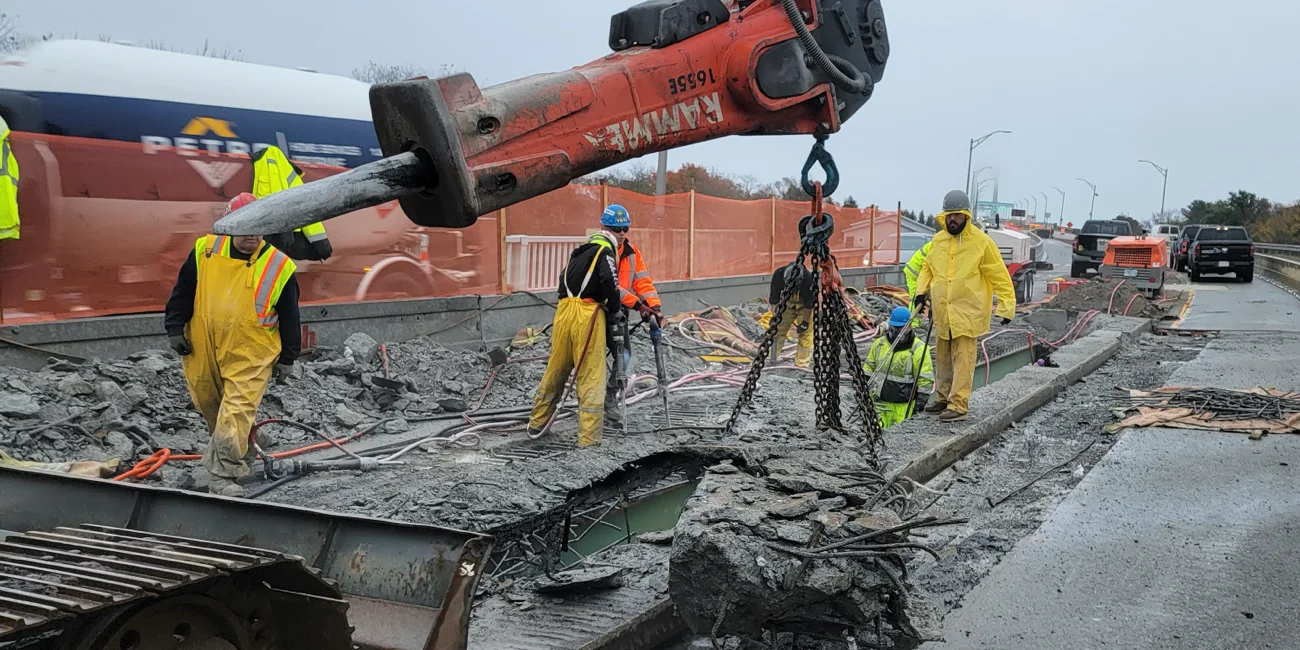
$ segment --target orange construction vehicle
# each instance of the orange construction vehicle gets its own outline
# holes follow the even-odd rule
[[[1154,296],[1160,293],[1164,286],[1168,257],[1166,240],[1162,237],[1144,236],[1121,236],[1110,239],[1099,273],[1102,278],[1126,280],[1147,295]]]

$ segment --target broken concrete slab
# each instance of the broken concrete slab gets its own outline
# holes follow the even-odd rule
[[[624,569],[620,567],[600,566],[593,566],[567,571],[563,571],[538,578],[534,583],[533,588],[535,592],[548,595],[574,593],[617,588],[623,586]]]
[[[23,418],[37,417],[41,410],[40,404],[29,394],[17,392],[5,392],[0,394],[0,415]]]
[[[669,594],[687,626],[696,634],[759,639],[764,630],[793,629],[839,630],[869,627],[882,620],[896,629],[911,630],[898,605],[906,598],[901,581],[901,559],[885,557],[884,551],[869,557],[846,546],[847,558],[828,551],[810,557],[803,554],[839,541],[848,543],[850,534],[845,526],[850,518],[866,521],[893,522],[898,519],[895,513],[877,515],[849,506],[847,498],[837,497],[818,501],[816,492],[794,495],[784,494],[778,484],[744,473],[708,474],[690,499],[678,523],[669,564]],[[748,522],[719,521],[709,514],[721,508],[755,513]],[[827,461],[842,461],[858,454],[844,451],[828,454]],[[813,479],[831,483],[832,475]],[[752,499],[752,504],[740,499],[741,494]]]

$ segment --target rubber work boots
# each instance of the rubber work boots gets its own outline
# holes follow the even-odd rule
[[[244,497],[246,492],[245,488],[233,480],[225,477],[211,475],[208,492],[216,495],[230,497]]]
[[[618,429],[622,429],[622,418],[621,397],[619,389],[615,386],[607,386],[604,404],[605,421],[614,428]]]

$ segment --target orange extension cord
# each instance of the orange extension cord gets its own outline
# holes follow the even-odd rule
[[[176,461],[194,461],[201,460],[202,456],[191,454],[173,454],[169,448],[163,448],[158,450],[148,457],[142,460],[129,470],[113,478],[114,482],[130,479],[143,479],[153,474],[169,462]],[[333,443],[327,442],[321,442],[294,449],[270,454],[272,458],[279,459],[288,458],[304,454],[313,451],[333,447]],[[279,419],[268,419],[256,423],[250,433],[250,446],[252,437],[263,425],[280,421]],[[354,434],[346,437],[335,439],[334,443],[341,444],[352,441],[358,438],[360,434]]]

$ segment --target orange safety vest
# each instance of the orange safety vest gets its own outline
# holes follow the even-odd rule
[[[618,267],[618,283],[621,301],[624,306],[630,309],[635,307],[639,301],[643,301],[653,308],[660,308],[662,303],[644,261],[644,258],[639,249],[631,242],[626,240],[620,252]]]

